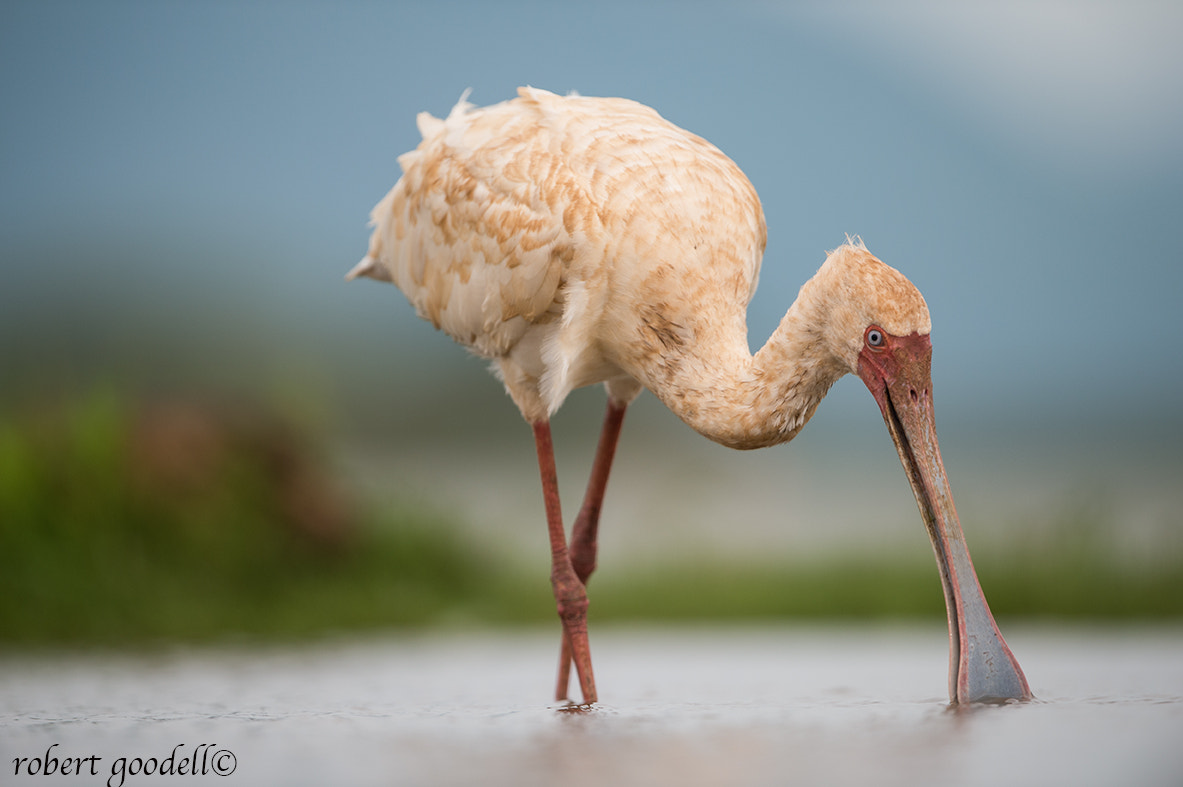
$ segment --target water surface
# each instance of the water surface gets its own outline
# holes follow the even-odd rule
[[[951,784],[1179,785],[1183,774],[1183,628],[1095,629],[1006,626],[1006,633],[1039,699],[1027,704],[953,711],[945,703],[946,641],[941,627],[741,628],[609,628],[592,632],[602,704],[587,714],[559,713],[550,701],[558,632],[538,630],[432,634],[281,648],[228,647],[143,654],[10,656],[0,661],[0,757],[4,784],[111,784],[112,765],[190,756],[231,751],[232,774],[177,775],[125,776],[124,784],[220,784],[482,785]],[[30,762],[56,743],[50,757],[85,758],[83,775],[30,775]]]

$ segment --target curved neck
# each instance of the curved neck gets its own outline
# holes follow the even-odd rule
[[[808,421],[833,383],[850,371],[828,346],[824,335],[828,320],[821,300],[810,296],[808,283],[766,343],[754,356],[748,351],[745,336],[731,337],[725,348],[699,348],[694,363],[681,363],[681,372],[670,384],[653,390],[685,423],[713,441],[739,450],[766,447],[791,440]]]

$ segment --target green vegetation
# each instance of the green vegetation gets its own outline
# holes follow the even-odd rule
[[[662,566],[639,575],[592,579],[595,615],[600,619],[661,619],[685,621],[707,619],[835,619],[944,618],[944,602],[935,564],[917,559],[875,558],[869,556],[856,559],[751,565],[710,563]],[[987,552],[978,556],[977,567],[993,611],[998,617],[1097,620],[1169,619],[1183,617],[1183,562],[1148,571],[1115,566],[1104,552],[1052,557],[1027,553],[1006,563]]]
[[[249,413],[228,413],[191,405],[136,412],[113,396],[98,396],[72,409],[49,409],[0,426],[0,643],[121,643],[160,639],[203,639],[233,634],[288,637],[342,630],[429,623],[478,594],[483,580],[479,564],[455,539],[448,524],[421,512],[397,511],[366,518],[353,512],[290,428]]]
[[[257,413],[184,405],[137,409],[116,396],[97,395],[76,406],[47,408],[0,422],[0,646],[127,644],[175,640],[197,641],[230,636],[286,638],[465,621],[487,624],[553,621],[546,567],[484,557],[443,518],[421,510],[368,512],[341,493],[305,439],[289,426]],[[844,618],[939,618],[945,614],[935,567],[928,554],[902,561],[876,557],[802,563],[730,564],[704,560],[601,572],[592,580],[595,621]],[[1003,559],[984,550],[975,557],[997,615],[1103,619],[1183,617],[1183,561],[1167,562],[1152,569],[1115,563],[1087,522],[1064,521],[1060,535],[1071,550],[1033,543]]]

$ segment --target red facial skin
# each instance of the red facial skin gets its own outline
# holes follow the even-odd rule
[[[1023,672],[1002,637],[987,604],[969,556],[941,458],[936,434],[932,400],[930,336],[916,333],[895,337],[873,324],[865,330],[863,347],[859,354],[858,373],[878,403],[913,490],[936,554],[946,601],[950,635],[950,663],[949,691],[951,703],[991,702],[1028,699],[1032,696]]]

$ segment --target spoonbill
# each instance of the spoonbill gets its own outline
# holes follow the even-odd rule
[[[747,341],[746,308],[755,290],[766,239],[766,223],[755,189],[737,165],[709,142],[670,123],[649,107],[626,99],[564,96],[524,86],[515,99],[478,109],[462,97],[445,120],[419,113],[420,145],[398,158],[403,175],[373,210],[368,254],[346,275],[392,282],[423,318],[487,360],[534,433],[552,556],[551,581],[563,632],[556,699],[567,702],[571,663],[575,665],[584,705],[597,702],[587,630],[587,583],[596,563],[597,530],[602,501],[626,408],[644,388],[652,392],[684,422],[711,440],[736,449],[753,449],[788,442],[803,428],[834,381],[850,372],[862,378],[881,410],[934,547],[946,603],[950,636],[949,696],[953,703],[1030,698],[1027,680],[995,623],[971,563],[938,446],[932,401],[930,315],[924,298],[908,280],[849,237],[805,284],[766,344],[753,355]],[[568,545],[561,511],[549,420],[573,389],[597,383],[606,386],[607,408],[587,490]]]

